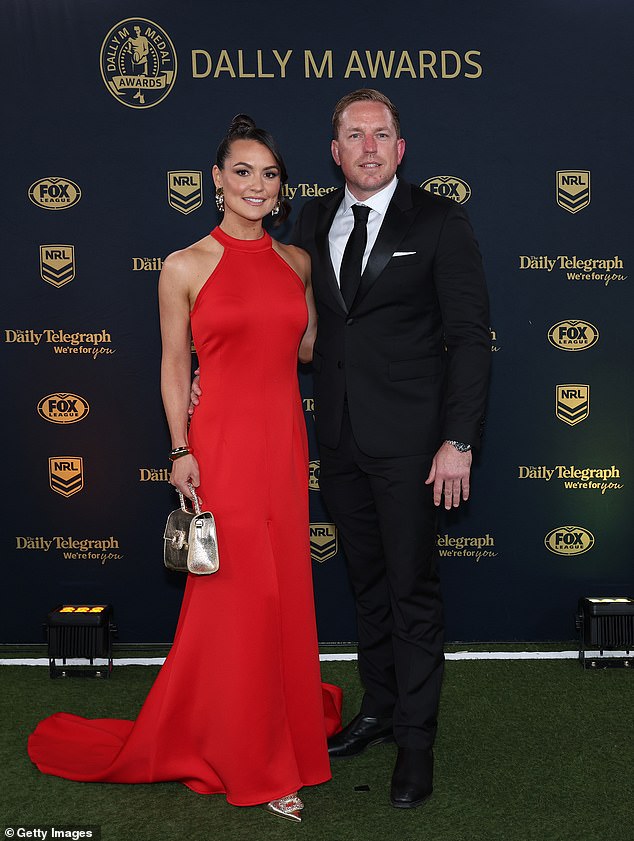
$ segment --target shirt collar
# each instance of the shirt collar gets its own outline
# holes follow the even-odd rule
[[[369,207],[380,214],[384,215],[396,189],[398,179],[395,175],[391,182],[381,190],[369,198],[361,201],[352,195],[346,184],[343,202],[343,210],[344,214],[348,214],[353,204],[361,204]]]

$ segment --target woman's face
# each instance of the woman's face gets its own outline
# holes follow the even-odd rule
[[[280,191],[280,169],[271,151],[264,145],[256,141],[239,139],[232,142],[222,170],[214,165],[212,173],[216,187],[222,187],[224,192],[225,218],[234,214],[249,221],[259,221],[275,207]]]

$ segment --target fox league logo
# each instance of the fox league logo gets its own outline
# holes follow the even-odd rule
[[[471,196],[471,188],[467,182],[455,176],[433,176],[421,184],[422,188],[433,194],[452,199],[458,203],[463,204],[467,202]]]
[[[544,542],[547,549],[555,554],[563,556],[574,556],[582,554],[588,551],[594,546],[595,540],[594,535],[589,531],[583,527],[574,525],[566,525],[551,530],[546,536]]]
[[[37,405],[37,412],[43,419],[55,424],[60,424],[64,425],[78,422],[85,418],[89,412],[89,405],[87,401],[79,395],[63,392],[59,392],[47,395],[41,399]]]
[[[64,210],[74,206],[80,201],[82,193],[78,184],[67,178],[53,176],[42,178],[31,184],[28,190],[28,197],[33,204],[44,209],[53,211]]]

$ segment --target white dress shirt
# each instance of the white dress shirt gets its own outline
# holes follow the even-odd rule
[[[351,207],[355,204],[365,205],[370,208],[370,212],[367,224],[367,241],[362,262],[362,273],[365,269],[368,258],[377,238],[389,204],[396,189],[398,180],[396,175],[391,182],[380,191],[369,198],[361,201],[355,198],[346,185],[343,199],[334,217],[329,233],[329,248],[332,263],[338,284],[341,265],[346,244],[354,226],[354,217]]]

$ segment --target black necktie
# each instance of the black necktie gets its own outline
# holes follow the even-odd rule
[[[363,256],[367,242],[367,224],[370,208],[364,205],[354,204],[352,208],[354,219],[354,227],[349,237],[344,252],[340,272],[340,286],[341,292],[348,309],[351,307],[360,283]]]

